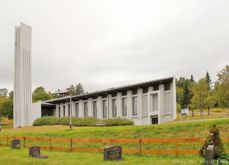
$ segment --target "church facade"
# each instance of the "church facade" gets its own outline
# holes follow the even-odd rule
[[[111,88],[107,90],[100,91],[74,96],[68,96],[45,101],[41,102],[41,116],[46,116],[67,117],[71,116],[76,117],[93,117],[101,119],[114,118],[120,117],[128,119],[133,120],[135,125],[141,125],[158,124],[171,121],[176,119],[176,86],[174,77],[171,77],[162,79],[149,81],[141,83],[124,86],[115,88]]]

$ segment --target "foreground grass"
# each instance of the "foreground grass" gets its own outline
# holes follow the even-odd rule
[[[170,156],[155,155],[151,156],[145,156],[127,155],[123,155],[123,160],[121,161],[104,161],[103,159],[103,155],[101,154],[90,153],[66,152],[42,151],[40,152],[44,155],[48,155],[50,157],[47,159],[39,159],[33,158],[28,155],[28,149],[20,149],[13,150],[9,148],[4,147],[0,147],[0,165],[9,165],[13,164],[18,165],[24,164],[22,165],[30,164],[37,165],[35,164],[44,165],[57,165],[62,164],[73,165],[77,164],[78,165],[91,165],[89,164],[98,165],[111,165],[115,164],[122,165],[155,165],[153,164],[162,165],[169,165],[167,164],[176,165],[190,165],[199,164],[204,161],[203,160],[203,159],[198,156],[178,156],[178,157],[170,155]]]
[[[201,137],[205,138],[208,134],[209,130],[213,124],[216,124],[220,130],[222,138],[229,138],[229,118],[225,119],[216,120],[180,123],[170,123],[158,125],[134,126],[123,126],[101,127],[75,127],[71,131],[68,126],[45,126],[29,127],[12,129],[4,129],[0,132],[0,136],[29,136],[50,137],[60,137],[83,138],[147,138],[162,137],[167,138],[172,137],[170,138],[189,137]]]

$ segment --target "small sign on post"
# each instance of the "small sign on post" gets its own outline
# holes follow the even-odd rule
[[[189,121],[189,109],[187,108],[183,108],[185,109],[181,109],[181,121],[183,117],[187,116]]]
[[[11,149],[20,149],[20,140],[16,139],[12,139],[14,140],[11,140]]]
[[[122,147],[120,146],[108,146],[110,147],[105,147],[104,150],[104,160],[121,160],[122,158]]]

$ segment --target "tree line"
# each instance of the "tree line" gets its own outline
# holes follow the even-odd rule
[[[200,111],[200,115],[203,115],[204,108],[208,110],[208,114],[210,114],[210,109],[215,107],[224,108],[229,106],[229,65],[226,65],[222,70],[217,73],[217,79],[214,83],[210,77],[209,72],[206,72],[206,74],[204,77],[197,81],[194,80],[193,75],[192,75],[188,78],[180,77],[180,78],[176,80],[177,102],[177,106],[178,112],[179,110],[184,108],[188,108],[192,111],[192,115],[194,115],[194,110],[197,109]]]
[[[197,81],[195,81],[193,75],[190,76],[190,78],[181,77],[176,80],[176,88],[177,104],[177,108],[178,112],[184,108],[189,108],[194,116],[194,110],[199,110],[201,116],[206,108],[210,115],[210,109],[217,107],[224,108],[229,106],[229,65],[227,65],[217,73],[217,79],[214,83],[207,71],[204,77]],[[13,91],[9,92],[6,88],[0,88],[0,117],[4,116],[11,119],[13,118]],[[37,87],[33,92],[32,96],[33,98],[33,102],[46,100],[53,99],[59,96],[54,95],[50,92],[46,91],[44,87]],[[71,86],[65,89],[72,95],[77,95],[85,93],[82,83],[79,83],[75,85],[69,85]]]
[[[6,117],[10,119],[14,118],[13,117],[13,91],[10,91],[10,92],[5,88],[0,88],[0,118],[2,117]],[[35,89],[32,94],[32,98],[33,102],[42,101],[60,97],[48,91],[46,91],[44,87],[40,86]],[[68,94],[75,95],[83,94],[84,92],[83,84],[79,83],[75,85],[72,85],[65,90],[69,91]]]

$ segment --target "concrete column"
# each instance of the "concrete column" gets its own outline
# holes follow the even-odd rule
[[[152,87],[154,86],[150,86],[149,88],[148,86],[148,124],[151,124],[151,117],[150,119],[151,108],[152,108],[150,103],[151,101],[151,97],[150,92],[152,92],[154,88]]]
[[[75,117],[76,116],[75,111],[75,102],[72,102],[72,107],[71,105],[72,109],[72,117]]]
[[[97,113],[98,119],[102,119],[103,118],[102,115],[102,97],[100,96],[98,97],[97,98]]]
[[[56,116],[56,108],[52,110],[53,112],[53,116]]]
[[[127,119],[132,119],[132,92],[133,91],[129,90],[127,92]]]
[[[142,111],[143,107],[142,102],[143,97],[142,99],[143,95],[143,91],[140,87],[137,91],[137,116],[139,120],[138,124],[141,125],[142,125],[142,117],[143,119],[142,114],[143,114]]]
[[[176,102],[176,78],[174,77],[173,76],[173,80],[171,84],[172,94],[172,99],[173,97],[172,103],[173,101],[172,107],[173,105],[173,119],[174,121],[177,117]]]
[[[160,92],[159,93],[160,97],[159,95],[160,102],[160,106],[158,108],[158,116],[159,114],[158,119],[158,123],[160,124],[161,123],[161,119],[164,113],[164,84],[160,84],[159,86],[159,90]]]
[[[108,104],[107,108],[108,110],[108,114],[107,112],[108,116],[107,118],[112,118],[112,95],[109,94],[108,97],[107,104]]]
[[[149,86],[151,87],[148,87],[148,92],[152,92],[153,90],[153,86]]]
[[[69,103],[65,103],[65,116],[68,117],[70,116],[69,111],[70,111],[69,107]]]
[[[122,93],[120,92],[118,93],[117,94],[117,117],[122,117]]]
[[[89,98],[88,101],[88,117],[93,117],[93,102],[92,98]]]
[[[79,117],[84,117],[84,112],[83,114],[84,109],[84,105],[82,104],[84,104],[83,100],[79,100]]]

